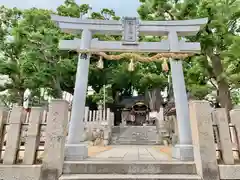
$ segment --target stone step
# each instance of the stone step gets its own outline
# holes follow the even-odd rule
[[[136,139],[129,137],[119,137],[113,136],[111,142],[111,144],[116,145],[159,145],[162,143],[158,143],[156,139]]]
[[[107,174],[72,174],[70,175],[63,175],[58,179],[61,180],[130,180],[128,179],[135,180],[201,180],[201,177],[200,177],[196,175],[190,175],[176,174],[172,175],[166,174],[157,175],[145,174],[135,175],[129,174],[125,175]]]
[[[161,145],[161,143],[157,143],[156,141],[144,140],[126,140],[119,139],[115,140],[112,140],[111,144],[116,145]]]
[[[164,161],[92,161],[88,160],[90,161],[66,161],[64,162],[63,173],[66,174],[196,174],[196,168],[194,162],[184,162],[172,161],[168,161],[162,162]]]
[[[124,126],[122,127],[114,127],[113,129],[112,140],[112,144],[127,145],[131,144],[134,145],[156,145],[159,143],[156,143],[158,139],[157,131],[156,130],[156,126]]]

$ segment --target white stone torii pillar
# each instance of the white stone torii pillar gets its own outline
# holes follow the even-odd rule
[[[174,158],[182,160],[193,160],[194,154],[193,156],[192,136],[191,131],[189,114],[188,99],[186,91],[185,83],[182,65],[182,61],[178,60],[170,59],[171,70],[174,95],[175,104],[177,117],[178,125],[178,132],[179,143],[174,146],[172,154]],[[178,52],[179,50],[178,36],[176,31],[170,31],[168,35],[168,38],[170,42],[170,51],[173,52]]]
[[[53,15],[52,18],[64,32],[82,32],[82,39],[68,40],[64,40],[60,41],[59,48],[63,50],[88,50],[92,52],[154,52],[158,53],[163,52],[200,52],[200,44],[196,42],[192,43],[178,40],[178,36],[189,36],[194,35],[199,31],[201,27],[207,23],[207,18],[202,19],[178,21],[146,21],[140,22],[135,18],[126,18],[122,21],[108,20],[94,20],[90,19],[86,20],[82,20],[78,18],[65,17]],[[85,100],[86,95],[88,74],[89,62],[90,54],[81,54],[78,64],[72,110],[72,115],[70,123],[69,136],[66,148],[66,160],[80,160],[87,157],[87,149],[81,142],[84,129],[83,124]],[[177,114],[179,137],[179,143],[173,149],[173,157],[183,160],[193,160],[193,155],[192,142],[187,98],[181,61],[171,59],[170,62],[171,66],[174,94]],[[123,41],[99,41],[96,39],[92,39],[91,32],[100,34],[123,35]],[[138,42],[138,35],[147,35],[168,36],[168,40],[157,42]]]
[[[88,153],[88,151],[87,147],[83,144],[82,145],[84,130],[84,123],[83,123],[85,107],[85,101],[87,92],[88,82],[89,67],[90,61],[90,54],[88,53],[79,53],[76,76],[74,94],[73,98],[72,107],[71,119],[69,129],[69,133],[67,141],[66,149],[65,158],[70,161],[73,160],[81,160],[87,157]],[[92,36],[92,32],[88,29],[84,29],[82,32],[82,41],[80,45],[80,49],[86,49],[86,50],[90,48]]]

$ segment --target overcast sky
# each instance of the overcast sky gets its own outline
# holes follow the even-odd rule
[[[77,3],[82,4],[89,4],[93,7],[93,11],[99,11],[99,9],[104,8],[109,8],[114,10],[118,16],[138,16],[137,13],[137,9],[139,5],[139,0],[76,0]],[[65,1],[63,0],[0,0],[0,5],[4,5],[8,7],[28,8],[34,7],[41,8],[55,9]]]

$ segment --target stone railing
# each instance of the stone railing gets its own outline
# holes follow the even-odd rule
[[[212,109],[208,102],[202,101],[191,101],[190,104],[190,114],[192,134],[194,149],[194,157],[199,176],[200,174],[204,180],[217,180],[222,179],[227,180],[240,179],[240,160],[239,156],[240,150],[240,109],[235,109],[230,112],[230,123],[228,120],[226,110],[221,108],[217,109]]]
[[[57,179],[62,172],[62,168],[64,159],[64,152],[65,140],[67,135],[68,113],[68,102],[63,100],[53,100],[50,104],[48,113],[45,112],[43,108],[37,107],[32,108],[30,113],[28,113],[21,107],[14,107],[10,112],[3,108],[0,109],[0,180],[44,180]]]
[[[114,124],[114,115],[110,110],[109,108],[105,111],[102,109],[90,111],[88,107],[86,107],[85,110],[85,116],[84,120],[85,128],[85,138],[86,140],[91,142],[92,145],[108,145],[111,140],[112,128]]]
[[[38,107],[33,107],[30,112],[26,112],[22,107],[15,107],[10,111],[4,108],[0,108],[0,180],[56,180],[62,172],[62,168],[64,159],[64,151],[65,143],[68,132],[68,127],[71,115],[68,102],[64,100],[53,100],[49,105],[48,113],[44,108]],[[85,109],[85,120],[84,118],[85,128],[86,140],[93,141],[93,145],[98,145],[95,141],[102,141],[97,143],[108,144],[111,136],[111,130],[113,123],[113,115],[108,108],[104,119],[103,110],[89,111],[88,106]]]
[[[105,112],[103,109],[95,110],[89,110],[89,108],[87,107],[85,107],[85,115],[84,122],[87,127],[89,125],[92,124],[107,125],[112,126],[114,125],[113,119],[114,121],[114,115],[110,110],[108,107]]]
[[[85,131],[84,137],[85,142],[89,142],[89,145],[108,145],[111,139],[112,129],[112,128],[114,125],[114,113],[110,112],[110,110],[108,107],[105,112],[103,109],[95,110],[89,110],[89,107],[85,107],[85,115],[84,119]],[[70,121],[71,115],[71,111],[69,111],[68,118],[69,122]],[[104,115],[105,113],[105,117]]]
[[[114,116],[113,118],[114,114],[109,110],[111,109],[107,108],[106,111],[102,110],[104,109],[96,110],[89,110],[89,107],[85,107],[85,112],[84,123],[86,126],[90,124],[104,124],[106,123],[112,126],[113,126],[114,121],[113,123]],[[69,111],[68,114],[68,119],[70,122],[71,116],[71,111]],[[105,117],[104,114],[104,112],[105,113]]]

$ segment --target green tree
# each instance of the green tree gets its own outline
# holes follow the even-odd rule
[[[65,0],[63,5],[60,5],[57,9],[58,14],[62,16],[66,16],[80,18],[81,16],[81,18],[88,13],[88,12],[90,8],[91,7],[87,4],[79,5],[73,0]]]
[[[17,26],[18,22],[21,17],[22,13],[21,11],[15,8],[13,9],[9,9],[2,6],[0,9],[0,25],[1,23],[0,30],[0,75],[5,75],[10,79],[3,85],[2,85],[0,90],[3,91],[9,90],[11,93],[11,97],[9,96],[10,100],[16,103],[22,104],[23,100],[23,94],[25,90],[24,83],[27,78],[25,73],[21,67],[24,67],[22,50],[24,49],[24,43],[18,39],[14,38],[12,35],[13,29]]]
[[[95,104],[99,104],[103,105],[105,99],[105,103],[108,104],[113,103],[112,95],[111,86],[106,86],[104,91],[104,85],[97,94],[96,91],[92,96],[91,94],[93,102],[97,103]]]
[[[68,61],[62,60],[60,59],[61,54],[58,48],[58,41],[62,36],[59,30],[51,20],[50,15],[52,12],[48,10],[38,9],[34,8],[22,11],[15,9],[8,9],[2,6],[1,11],[1,22],[4,26],[1,26],[1,41],[0,50],[1,54],[0,63],[0,74],[8,76],[10,80],[1,87],[1,91],[8,90],[9,97],[14,97],[11,101],[15,103],[22,104],[24,91],[28,88],[32,90],[33,98],[36,96],[40,98],[40,93],[42,88],[47,90],[49,95],[58,98],[62,97],[62,90],[61,85],[63,73],[66,77],[66,68],[69,68]],[[68,54],[64,53],[63,57]]]
[[[230,87],[237,82],[239,72],[236,71],[236,68],[232,68],[232,64],[236,64],[239,59],[239,46],[236,46],[239,42],[238,34],[239,28],[238,20],[240,15],[240,2],[235,0],[228,1],[222,0],[223,1],[215,0],[212,1],[208,0],[190,0],[180,1],[176,0],[172,1],[162,0],[140,0],[141,5],[138,11],[142,19],[147,20],[179,20],[201,18],[206,17],[210,18],[207,24],[195,37],[185,37],[191,41],[197,41],[201,42],[202,50],[200,56],[190,58],[190,61],[185,62],[188,70],[185,72],[187,80],[187,86],[190,92],[199,98],[203,98],[204,94],[208,94],[208,82],[212,82],[212,86],[217,92],[217,96],[216,98],[219,103],[228,110],[232,108],[232,103],[230,95]],[[196,79],[196,73],[197,71],[200,77]],[[194,69],[199,69],[196,71],[192,70]],[[236,80],[233,80],[233,75]]]
[[[49,94],[54,97],[58,98],[62,97],[62,91],[60,82],[61,80],[61,63],[60,54],[58,48],[58,41],[61,36],[60,31],[51,20],[50,17],[51,11],[33,8],[34,9],[24,10],[22,18],[19,22],[19,26],[15,27],[15,37],[19,39],[25,43],[24,51],[25,67],[28,74],[28,82],[27,82],[31,89],[45,88],[49,88]]]
[[[55,98],[61,98],[63,90],[73,94],[74,90],[75,77],[78,58],[78,53],[74,51],[62,51],[58,49],[58,44],[60,39],[68,39],[79,38],[82,36],[63,33],[51,20],[50,15],[55,12],[48,10],[34,8],[21,11],[17,9],[8,9],[3,7],[1,10],[1,24],[3,24],[0,29],[1,43],[0,50],[1,54],[0,59],[0,74],[7,75],[11,80],[3,86],[0,90],[8,90],[9,94],[9,98],[4,97],[5,100],[14,97],[12,101],[22,104],[24,91],[28,88],[32,90],[34,102],[42,101],[41,93],[42,89]],[[102,90],[104,85],[111,88],[112,92],[108,93],[114,100],[118,99],[117,96],[131,95],[135,88],[142,94],[147,89],[166,86],[166,75],[161,74],[161,64],[157,63],[135,63],[135,71],[129,73],[128,68],[129,59],[125,59],[120,61],[112,61],[104,60],[104,69],[98,69],[97,64],[99,57],[94,54],[91,59],[89,78],[89,85],[93,87],[96,96],[95,100],[102,96]],[[121,18],[117,16],[113,10],[104,8],[99,12],[93,12],[89,15],[90,6],[86,4],[78,5],[74,0],[66,0],[63,5],[59,6],[56,13],[63,16],[68,16],[80,18],[87,14],[94,19],[118,20]],[[96,34],[93,37],[102,40],[121,40],[121,36],[115,36]],[[157,40],[157,36],[153,38],[143,38],[151,41]]]

